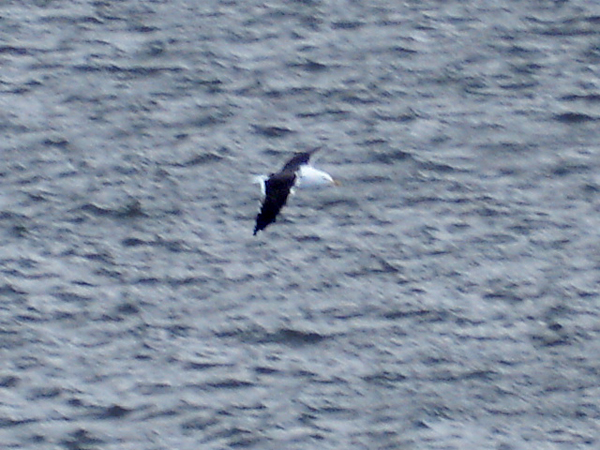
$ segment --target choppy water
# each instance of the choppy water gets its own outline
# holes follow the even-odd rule
[[[600,199],[600,77],[600,4],[595,1],[369,1],[301,0],[286,2],[236,1],[55,1],[0,3],[0,441],[2,448],[129,449],[596,449],[600,444]],[[252,234],[259,193],[250,177],[278,168],[294,150],[324,145],[316,164],[344,182],[341,188],[293,197],[277,223],[255,239]]]

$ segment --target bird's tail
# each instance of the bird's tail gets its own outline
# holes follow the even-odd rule
[[[266,194],[266,188],[265,183],[266,181],[269,177],[265,175],[257,175],[252,177],[252,183],[255,184],[260,184],[261,192],[262,197],[264,198]]]

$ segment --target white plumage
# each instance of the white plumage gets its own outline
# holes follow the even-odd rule
[[[309,165],[301,165],[296,173],[297,177],[296,184],[295,186],[299,188],[319,188],[339,184],[327,173],[317,169]]]

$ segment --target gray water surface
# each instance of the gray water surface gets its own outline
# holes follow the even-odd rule
[[[593,1],[368,1],[300,0],[285,2],[235,1],[54,1],[0,3],[0,438],[2,449],[461,449],[596,449],[600,444],[600,142],[600,3]],[[255,238],[252,234],[260,194],[251,177],[278,169],[294,151],[323,146],[315,164],[342,181],[342,187],[292,196],[277,222]]]

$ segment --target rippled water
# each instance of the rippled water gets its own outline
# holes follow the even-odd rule
[[[3,448],[128,449],[422,449],[596,449],[600,441],[600,295],[600,158],[598,136],[600,113],[600,4],[594,1],[367,1],[299,0],[287,2],[225,1],[46,1],[0,3],[0,360],[0,442]],[[260,196],[251,176],[278,169],[294,150],[323,145],[316,164],[344,182],[340,188],[292,197],[278,222],[257,237],[251,236]]]

